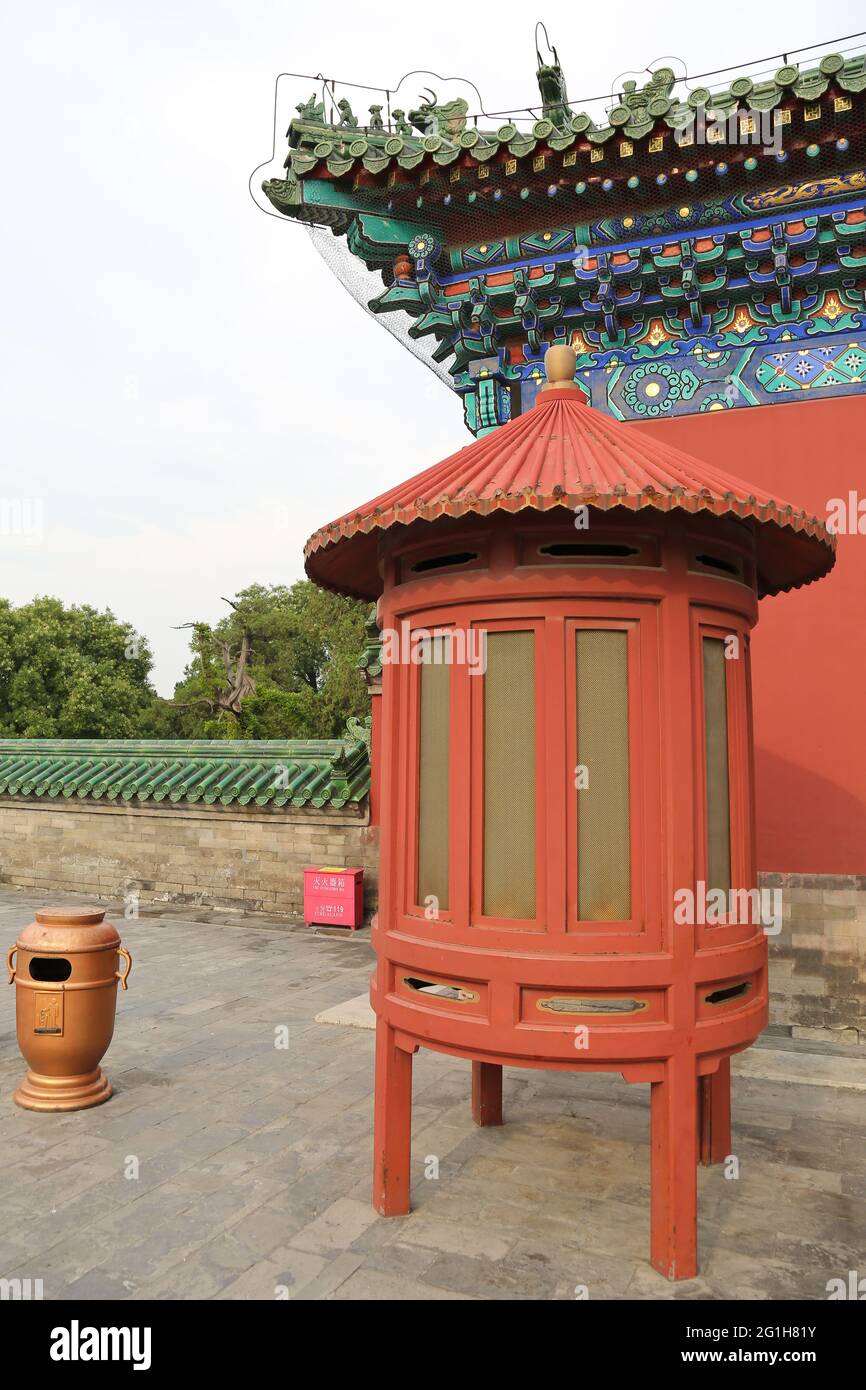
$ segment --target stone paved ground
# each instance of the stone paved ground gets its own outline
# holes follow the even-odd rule
[[[373,1033],[314,1023],[314,1015],[363,991],[373,960],[365,938],[339,939],[209,912],[167,910],[122,926],[136,961],[106,1066],[117,1093],[104,1107],[65,1116],[27,1114],[10,1101],[23,1070],[15,1039],[13,989],[0,996],[0,1277],[43,1278],[45,1298],[274,1298],[278,1285],[300,1299],[572,1298],[581,1284],[596,1298],[826,1298],[826,1280],[866,1268],[866,1092],[738,1076],[735,1083],[735,1150],[742,1166],[739,1181],[726,1181],[719,1168],[700,1171],[701,1278],[671,1286],[648,1266],[648,1095],[615,1077],[507,1071],[505,1127],[479,1131],[470,1120],[468,1064],[423,1051],[416,1059],[413,1213],[406,1218],[379,1219],[369,1207]],[[0,946],[8,946],[39,904],[31,895],[0,889]],[[274,1048],[275,1028],[290,1028],[290,1049]],[[427,1155],[440,1158],[439,1179],[424,1179]]]

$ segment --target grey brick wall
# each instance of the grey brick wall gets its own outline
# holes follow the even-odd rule
[[[301,810],[168,804],[126,805],[8,798],[0,800],[0,883],[42,891],[55,902],[65,889],[107,899],[135,890],[142,901],[176,902],[302,917],[303,868],[313,863],[365,867],[366,913],[375,909],[378,887],[378,828],[369,826],[367,807]]]

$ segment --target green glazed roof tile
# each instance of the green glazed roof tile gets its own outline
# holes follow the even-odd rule
[[[311,171],[320,162],[317,156],[299,151],[292,151],[290,156],[291,162],[291,168],[296,175],[303,175]]]
[[[804,75],[795,85],[793,89],[796,96],[807,101],[815,100],[825,93],[829,85],[829,79],[821,74],[808,73]]]
[[[725,115],[735,110],[740,102],[757,111],[769,111],[792,98],[806,104],[819,100],[832,82],[840,90],[857,94],[866,89],[866,54],[846,58],[830,53],[806,71],[791,63],[780,67],[773,77],[760,81],[741,75],[717,92],[697,88],[686,102],[671,95],[671,85],[653,79],[639,92],[630,92],[610,113],[605,123],[597,124],[587,112],[573,112],[568,120],[558,125],[545,118],[535,122],[531,134],[508,121],[495,130],[464,128],[454,145],[440,132],[403,134],[359,128],[356,132],[304,118],[292,122],[289,131],[289,166],[302,179],[324,161],[335,180],[361,167],[375,176],[396,165],[408,171],[416,169],[427,154],[440,166],[449,165],[465,149],[477,163],[489,162],[505,147],[518,160],[533,154],[540,140],[561,151],[573,143],[576,134],[583,134],[593,145],[604,144],[618,131],[636,142],[648,136],[659,121],[676,130],[691,119],[696,102]],[[267,181],[263,188],[275,207],[289,216],[304,217],[303,203],[278,180]]]
[[[784,94],[782,88],[770,83],[764,83],[754,87],[748,98],[748,105],[755,110],[762,111],[774,109],[779,103]]]
[[[514,157],[519,158],[531,153],[536,147],[537,142],[533,137],[519,133],[509,141],[508,148],[510,152]]]
[[[652,119],[641,122],[631,122],[624,127],[623,133],[632,139],[637,140],[641,139],[651,131],[655,123]]]
[[[215,803],[282,807],[286,805],[340,808],[349,802],[360,802],[369,795],[370,767],[368,749],[356,736],[339,739],[251,741],[0,740],[0,796],[92,799],[98,801]]]
[[[344,158],[332,157],[327,159],[326,166],[329,172],[337,179],[350,171],[355,161],[351,158]]]

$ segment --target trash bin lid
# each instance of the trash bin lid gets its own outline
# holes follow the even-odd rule
[[[37,909],[34,921],[20,933],[17,944],[20,948],[31,951],[68,953],[72,951],[105,949],[120,944],[120,935],[112,924],[104,921],[105,909],[57,906]]]

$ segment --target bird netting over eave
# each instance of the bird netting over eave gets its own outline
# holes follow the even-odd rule
[[[407,311],[394,307],[385,312],[374,312],[370,307],[384,292],[386,284],[380,271],[370,269],[349,248],[344,236],[322,226],[305,224],[313,245],[328,267],[359,305],[432,372],[443,383],[454,391],[456,385],[446,364],[435,360],[434,353],[439,345],[434,334],[421,337],[411,335],[415,320]]]

